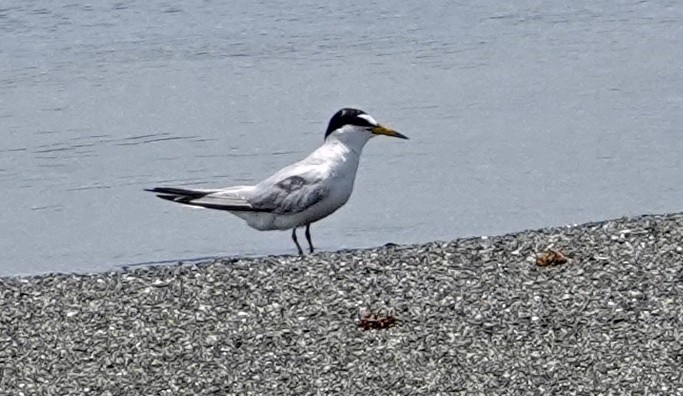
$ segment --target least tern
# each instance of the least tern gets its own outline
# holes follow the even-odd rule
[[[248,186],[236,186],[219,189],[189,189],[169,187],[157,187],[145,190],[155,193],[160,198],[186,205],[226,211],[246,221],[249,226],[258,230],[292,230],[292,238],[301,256],[304,252],[298,242],[296,232],[297,228],[305,226],[305,235],[309,245],[310,253],[314,251],[310,233],[311,224],[328,216],[333,213],[347,202],[352,192],[362,149],[371,138],[380,135],[409,139],[404,135],[380,124],[370,115],[359,109],[345,108],[340,110],[330,119],[323,144],[304,159],[286,167],[256,185]]]

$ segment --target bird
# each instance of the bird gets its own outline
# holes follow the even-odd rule
[[[362,150],[368,141],[374,137],[382,135],[404,139],[408,137],[377,122],[370,114],[356,108],[342,108],[331,117],[321,145],[304,159],[287,166],[255,185],[243,185],[217,189],[190,189],[174,187],[156,187],[144,190],[154,193],[160,198],[181,204],[197,207],[225,211],[246,221],[247,225],[259,231],[278,230],[292,230],[291,237],[300,255],[304,254],[297,238],[297,229],[304,226],[310,254],[314,252],[310,231],[312,224],[332,214],[346,203],[351,196]]]

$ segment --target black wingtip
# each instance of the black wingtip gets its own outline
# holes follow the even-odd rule
[[[169,195],[182,196],[190,198],[200,198],[206,196],[211,192],[203,191],[199,191],[187,189],[171,187],[156,187],[151,189],[145,189],[145,191],[161,194]]]
[[[144,189],[144,191],[155,193],[159,198],[170,201],[179,203],[190,204],[193,200],[201,198],[209,194],[209,192],[170,187],[156,187],[149,189]]]
[[[157,197],[166,200],[177,203],[200,207],[211,209],[231,211],[271,212],[271,209],[260,209],[254,208],[250,205],[240,206],[242,205],[227,205],[204,202],[193,202],[196,200],[210,194],[210,191],[200,191],[169,187],[156,187],[151,189],[144,189],[144,191],[155,193]]]
[[[181,197],[171,195],[167,195],[157,194],[156,196],[159,198],[175,202],[179,202]]]

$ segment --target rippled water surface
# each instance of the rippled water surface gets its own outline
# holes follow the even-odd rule
[[[0,15],[0,275],[69,271],[100,271],[138,263],[217,256],[292,253],[288,232],[258,232],[227,214],[190,209],[159,200],[142,189],[158,185],[213,187],[253,183],[303,156],[320,144],[329,117],[340,107],[357,106],[412,138],[408,141],[376,138],[366,146],[353,197],[341,211],[313,226],[314,241],[323,250],[450,239],[645,213],[683,211],[683,44],[683,4],[677,1],[467,2],[429,2],[417,5],[386,1],[338,2],[291,1],[235,4],[207,1],[175,5],[163,1],[78,3],[39,0],[4,3]]]

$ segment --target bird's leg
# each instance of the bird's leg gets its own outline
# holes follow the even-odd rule
[[[309,245],[310,253],[312,253],[314,252],[314,248],[312,244],[310,232],[310,224],[307,224],[306,226],[305,235],[307,239]]]
[[[292,238],[298,250],[299,255],[303,255],[304,253],[298,242],[296,234],[296,226],[292,231]]]

